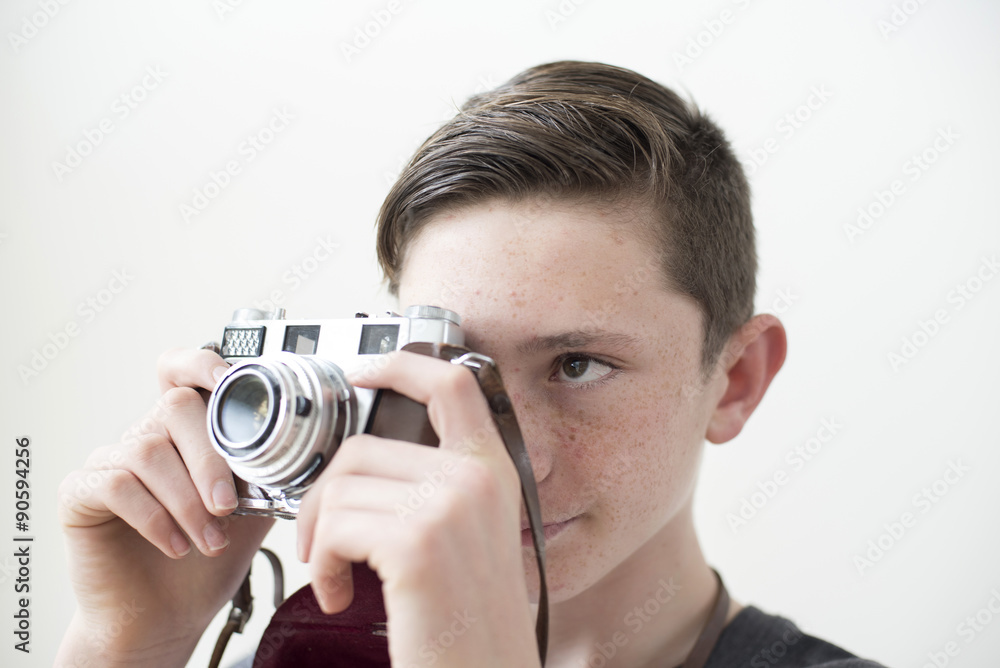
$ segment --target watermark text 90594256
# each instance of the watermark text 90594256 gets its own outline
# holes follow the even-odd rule
[[[30,438],[26,437],[15,438],[14,457],[14,478],[15,530],[13,551],[17,569],[14,580],[15,606],[13,635],[15,640],[13,649],[30,654],[31,626],[30,596],[31,586],[31,545],[33,537],[24,535],[30,528],[31,495],[30,490]]]

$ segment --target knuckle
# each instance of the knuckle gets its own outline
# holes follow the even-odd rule
[[[458,397],[467,396],[473,393],[479,392],[479,386],[473,374],[466,368],[454,365],[449,365],[449,367],[442,373],[437,382],[436,389],[444,395]]]
[[[456,478],[460,488],[466,493],[475,497],[493,499],[499,496],[500,488],[499,481],[494,471],[484,462],[474,459],[470,459],[456,464],[457,472]]]
[[[112,497],[117,497],[130,495],[139,483],[135,475],[129,471],[122,469],[116,469],[106,473],[104,477],[104,486],[108,495]]]
[[[320,493],[320,505],[324,510],[329,511],[338,507],[343,497],[341,485],[335,484],[334,480],[330,480],[323,484]]]
[[[164,408],[168,413],[173,414],[181,413],[204,405],[200,395],[195,389],[188,387],[174,387],[163,393],[162,400]]]
[[[85,461],[84,468],[109,468],[106,464],[111,459],[112,449],[110,446],[101,446],[92,451]]]
[[[144,516],[138,519],[136,523],[140,527],[163,527],[174,523],[173,518],[164,506],[159,503],[153,503],[146,510]]]
[[[167,453],[166,448],[173,452],[173,445],[164,435],[152,433],[146,434],[138,438],[135,444],[130,450],[130,458],[135,466],[142,468],[150,468],[161,462]]]

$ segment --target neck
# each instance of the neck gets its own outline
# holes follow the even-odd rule
[[[673,519],[643,546],[587,590],[569,600],[550,606],[550,637],[548,666],[555,668],[581,668],[593,666],[672,667],[680,665],[691,651],[714,606],[718,593],[718,584],[702,553],[694,530],[690,499]],[[732,601],[727,619],[731,619],[742,606]]]

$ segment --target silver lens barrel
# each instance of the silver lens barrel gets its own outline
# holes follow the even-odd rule
[[[208,404],[208,431],[213,446],[227,461],[234,474],[253,485],[284,493],[294,493],[330,460],[344,438],[355,433],[358,414],[355,396],[341,369],[327,359],[283,353],[244,361],[232,366],[212,394]]]

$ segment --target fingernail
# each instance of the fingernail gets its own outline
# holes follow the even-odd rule
[[[213,502],[217,510],[230,510],[237,507],[238,501],[233,483],[229,480],[221,479],[214,484],[212,495]]]
[[[220,528],[216,520],[214,520],[206,525],[203,531],[205,541],[210,549],[215,550],[219,550],[225,547],[229,544],[230,540]]]
[[[180,532],[174,531],[170,538],[170,544],[175,553],[179,557],[183,557],[191,550],[191,546],[185,537]]]
[[[216,387],[222,378],[228,371],[229,367],[223,366],[218,366],[213,369],[212,374],[214,380],[215,380]]]
[[[314,595],[321,610],[325,614],[330,614],[330,607],[325,593],[322,586],[314,583],[313,590]]]

